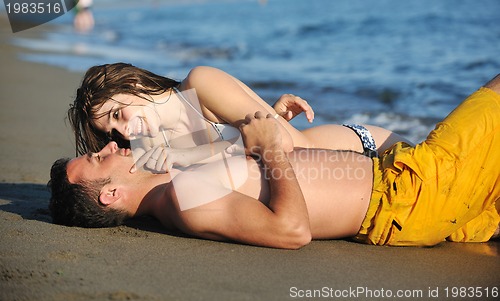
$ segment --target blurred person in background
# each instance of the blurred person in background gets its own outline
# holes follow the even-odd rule
[[[92,13],[91,8],[93,1],[91,0],[78,0],[75,9],[76,13],[73,22],[74,27],[76,31],[82,33],[86,33],[91,32],[95,24],[94,18]]]

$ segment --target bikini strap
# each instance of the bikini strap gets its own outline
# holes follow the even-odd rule
[[[203,119],[211,125],[217,133],[221,139],[222,140],[224,140],[223,137],[222,133],[215,123],[208,119],[191,104],[185,97],[182,93],[182,92],[177,89],[177,87],[173,87],[174,91],[178,94],[181,99],[182,100],[194,110],[199,117]]]

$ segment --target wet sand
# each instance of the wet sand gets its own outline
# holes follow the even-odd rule
[[[156,222],[146,219],[132,222],[125,226],[106,229],[85,229],[64,227],[52,224],[47,208],[49,193],[45,187],[53,161],[64,156],[73,156],[73,137],[64,120],[67,108],[83,75],[44,65],[20,61],[17,56],[27,51],[10,45],[10,39],[14,36],[3,19],[0,34],[1,47],[0,116],[0,159],[2,170],[0,179],[0,300],[305,300],[336,299],[341,294],[351,300],[376,299],[401,293],[413,296],[413,300],[443,300],[451,297],[457,287],[481,287],[466,299],[484,300],[487,295],[492,299],[492,290],[500,287],[500,243],[468,244],[444,243],[432,248],[399,248],[368,246],[346,241],[315,241],[298,251],[278,250],[202,240],[165,232]],[[19,33],[15,36],[34,35],[47,28],[42,26],[34,30]]]

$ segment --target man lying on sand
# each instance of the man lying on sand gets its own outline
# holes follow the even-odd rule
[[[284,153],[276,119],[259,112],[247,117],[240,129],[243,137],[248,157],[236,156],[183,171],[171,179],[171,174],[154,174],[144,171],[129,173],[133,160],[128,149],[119,149],[113,141],[97,153],[90,153],[72,160],[62,159],[55,162],[52,168],[50,185],[52,192],[50,208],[55,223],[74,226],[99,227],[121,224],[126,218],[147,214],[154,216],[166,227],[205,239],[234,241],[259,246],[296,249],[308,244],[313,239],[352,238],[357,241],[370,244],[398,246],[429,246],[437,244],[445,239],[463,242],[482,242],[498,235],[500,187],[499,183],[500,141],[500,76],[497,76],[462,103],[431,132],[425,141],[413,147],[401,142],[397,143],[380,157],[371,158],[356,152],[309,149],[297,149],[290,153]]]

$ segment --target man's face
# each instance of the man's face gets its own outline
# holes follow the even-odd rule
[[[115,142],[110,142],[102,149],[97,153],[89,153],[71,160],[67,166],[67,172],[69,183],[77,183],[83,180],[89,181],[98,179],[107,178],[116,175],[113,177],[128,176],[130,169],[134,163],[130,149],[120,149]]]

